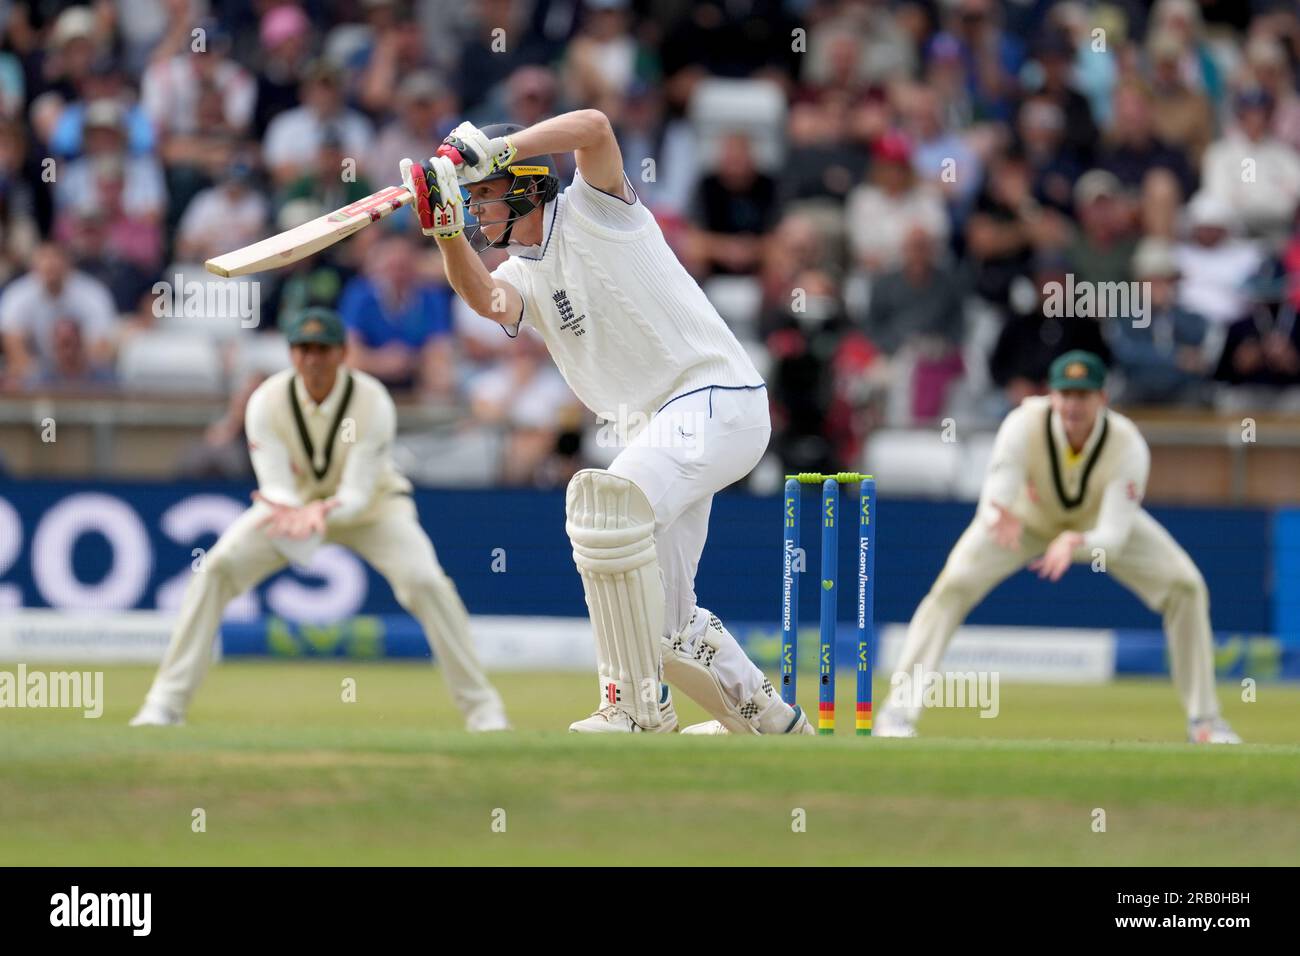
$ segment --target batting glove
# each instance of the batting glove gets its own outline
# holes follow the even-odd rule
[[[462,183],[477,182],[507,167],[517,157],[517,151],[510,138],[505,136],[490,138],[470,122],[462,122],[444,140],[438,151],[438,156],[446,156],[456,164],[456,171]]]
[[[431,158],[427,166],[408,159],[401,160],[400,167],[403,183],[415,198],[413,206],[424,235],[448,240],[461,234],[464,227],[464,203],[454,166],[449,158],[437,156]]]

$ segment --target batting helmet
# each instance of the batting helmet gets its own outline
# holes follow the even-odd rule
[[[554,199],[559,191],[559,180],[555,173],[555,163],[551,155],[540,155],[524,158],[515,158],[507,168],[485,177],[482,182],[509,178],[510,183],[506,191],[499,199],[475,201],[471,204],[475,209],[503,202],[511,212],[505,220],[505,230],[495,242],[489,241],[483,231],[476,212],[472,215],[473,223],[467,219],[466,230],[468,240],[480,251],[489,247],[503,248],[509,243],[515,222]],[[502,123],[482,127],[482,133],[490,138],[512,135],[523,130],[523,126]]]

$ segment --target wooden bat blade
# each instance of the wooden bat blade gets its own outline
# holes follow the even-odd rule
[[[253,244],[210,259],[204,265],[208,271],[221,277],[234,277],[290,265],[336,243],[408,204],[413,200],[412,194],[402,186],[390,186],[347,206],[291,229]]]

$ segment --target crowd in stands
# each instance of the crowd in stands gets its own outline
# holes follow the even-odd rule
[[[760,365],[773,398],[774,447],[788,468],[834,470],[857,459],[868,433],[882,425],[927,426],[957,415],[989,424],[1043,385],[1051,358],[1070,347],[1091,348],[1109,363],[1117,403],[1300,412],[1300,17],[1295,0],[742,0],[155,0],[0,0],[0,393],[206,390],[231,400],[195,461],[238,459],[242,395],[287,357],[275,344],[284,317],[313,303],[337,307],[348,326],[352,363],[385,381],[400,400],[443,403],[508,436],[502,480],[519,484],[562,473],[548,465],[558,448],[570,459],[583,413],[535,338],[510,339],[458,303],[446,284],[439,255],[405,210],[322,254],[256,279],[255,316],[173,314],[157,289],[220,281],[202,271],[204,259],[310,220],[396,181],[401,157],[425,158],[458,121],[531,123],[571,108],[603,109],[620,137],[628,177],[681,258]]]

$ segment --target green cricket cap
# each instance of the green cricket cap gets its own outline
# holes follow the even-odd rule
[[[287,322],[284,332],[289,345],[316,344],[334,346],[342,346],[346,340],[345,326],[336,311],[323,307],[311,307],[298,313]]]
[[[1093,353],[1083,350],[1072,350],[1059,356],[1052,362],[1049,372],[1049,387],[1054,390],[1099,390],[1104,387],[1106,378],[1106,368],[1100,357]]]

